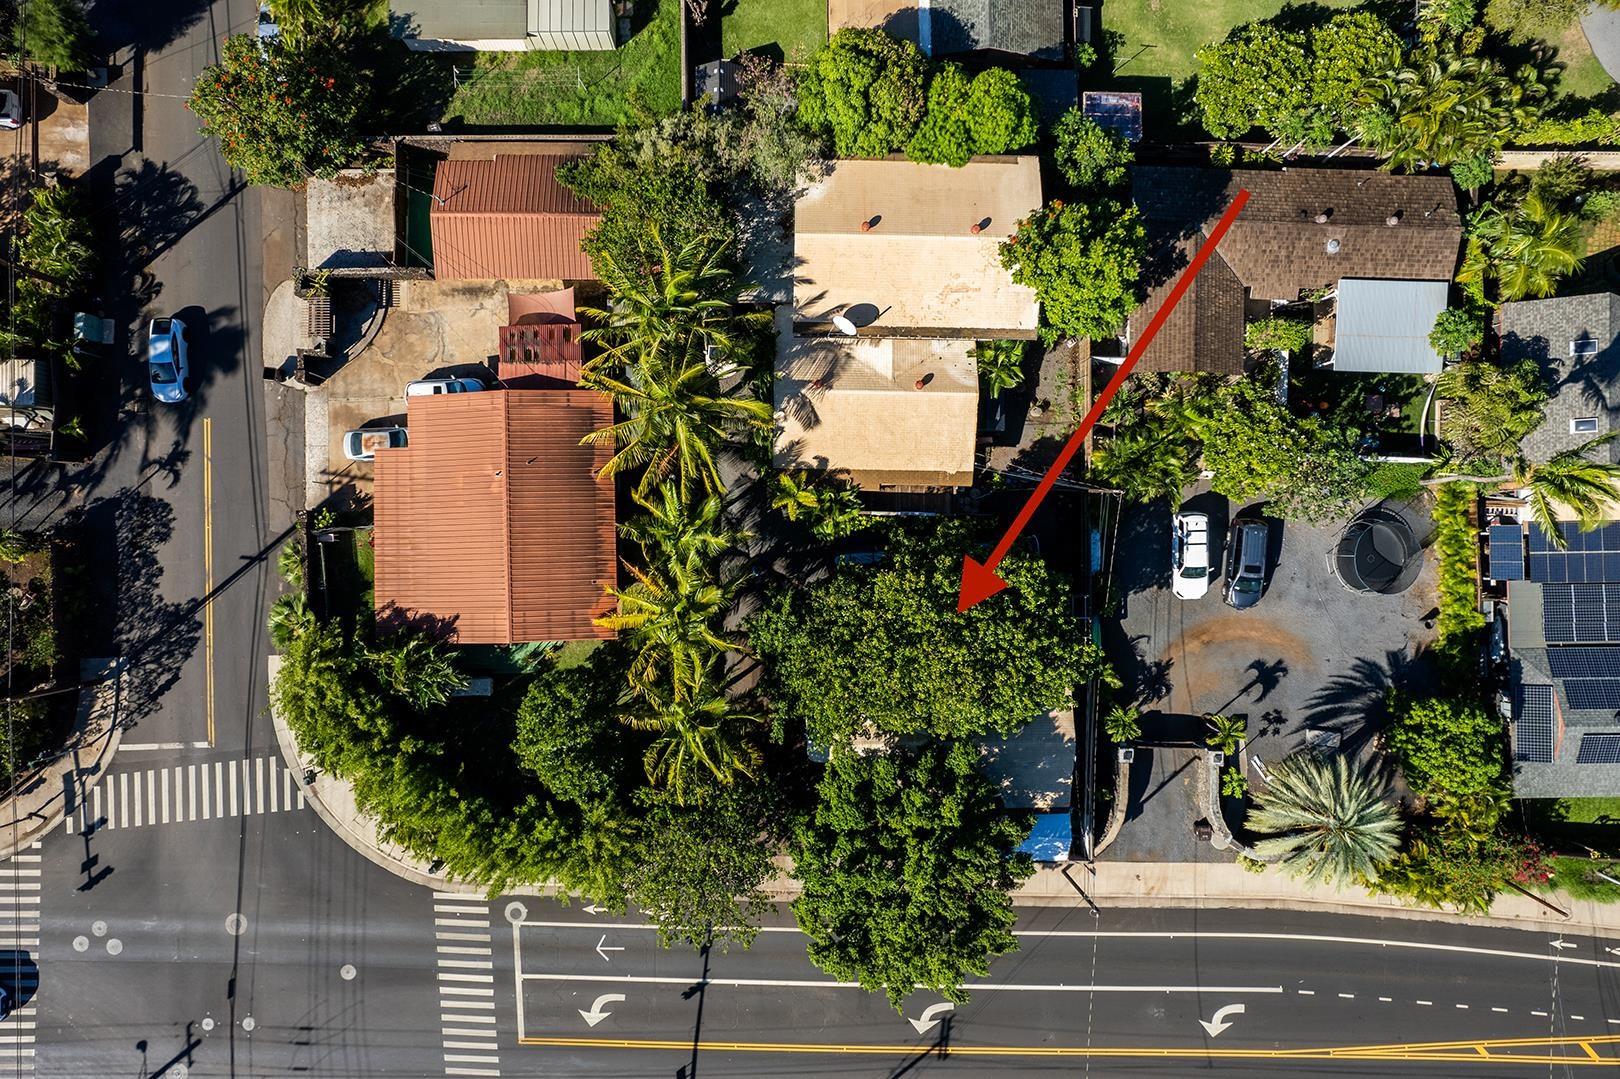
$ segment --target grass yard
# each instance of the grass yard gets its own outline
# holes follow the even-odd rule
[[[1179,83],[1198,70],[1194,54],[1203,45],[1222,40],[1233,26],[1275,15],[1285,6],[1287,0],[1201,0],[1197,4],[1176,0],[1111,0],[1101,8],[1103,28],[1123,34],[1125,39],[1116,53],[1114,74],[1118,77],[1167,77]],[[1324,0],[1320,6],[1339,9],[1356,6],[1354,0]]]
[[[479,53],[471,69],[459,69],[459,84],[444,114],[447,121],[473,126],[539,126],[613,127],[630,118],[638,106],[655,114],[671,113],[680,107],[679,18],[681,0],[657,0],[652,17],[614,51],[494,53]]]
[[[732,57],[744,52],[759,50],[774,58],[792,63],[802,63],[828,39],[827,0],[724,0],[720,6],[723,56]]]
[[[1557,97],[1594,98],[1612,89],[1616,85],[1594,56],[1580,25],[1576,22],[1555,42],[1557,62],[1564,66],[1557,88]]]

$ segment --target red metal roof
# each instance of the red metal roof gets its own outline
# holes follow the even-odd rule
[[[595,206],[573,194],[556,180],[555,169],[568,157],[531,154],[498,155],[488,160],[448,160],[440,162],[436,170],[430,219],[435,277],[442,279],[537,279],[592,280],[594,276],[588,257],[579,249],[582,238],[602,218]]]
[[[510,388],[566,388],[577,384],[582,364],[581,325],[576,322],[554,322],[550,323],[529,323],[505,326],[500,328],[500,350],[497,357],[497,376]]]
[[[615,608],[603,588],[616,580],[614,486],[595,475],[612,454],[609,445],[580,446],[581,437],[612,422],[611,402],[597,392],[578,390],[499,390],[408,399],[409,446],[377,453],[374,503],[375,599],[379,616],[422,624],[463,645],[610,638],[614,633],[591,624],[593,619]]]

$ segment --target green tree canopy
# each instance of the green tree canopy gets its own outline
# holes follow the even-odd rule
[[[1510,76],[1495,59],[1462,51],[1450,38],[1415,51],[1399,68],[1366,80],[1356,98],[1359,134],[1388,158],[1391,167],[1409,169],[1425,168],[1429,162],[1448,165],[1484,154],[1491,155],[1540,116],[1547,92],[1534,69],[1527,66]]]
[[[1004,154],[1022,150],[1034,144],[1040,134],[1033,101],[1014,72],[1003,67],[990,67],[973,77],[968,100],[968,117],[973,153],[983,155]]]
[[[1267,23],[1249,23],[1235,27],[1224,42],[1198,49],[1199,72],[1194,97],[1202,112],[1204,128],[1217,138],[1236,139],[1258,126],[1273,130],[1308,110],[1312,84],[1307,37],[1304,33],[1285,31]]]
[[[906,148],[926,110],[925,78],[927,62],[915,44],[875,29],[847,28],[838,31],[811,59],[800,83],[799,117],[802,124],[829,139],[837,155],[877,157]]]
[[[1104,128],[1075,107],[1066,111],[1053,128],[1055,164],[1068,182],[1084,191],[1120,187],[1127,179],[1127,167],[1134,159],[1134,153],[1121,135]]]
[[[1437,316],[1428,339],[1432,348],[1442,357],[1459,357],[1482,344],[1484,333],[1484,317],[1478,312],[1467,308],[1448,307]]]
[[[624,664],[619,647],[611,642],[598,648],[586,664],[562,669],[548,663],[530,684],[517,714],[513,748],[519,764],[557,797],[585,806],[622,792],[626,786],[625,754],[634,751],[623,727],[613,715],[623,684]]]
[[[1414,790],[1429,797],[1467,795],[1499,789],[1504,782],[1505,750],[1502,721],[1472,700],[1442,698],[1413,698],[1399,695],[1394,698],[1393,723],[1385,739]]]
[[[1115,335],[1137,304],[1146,234],[1136,207],[1124,207],[1112,199],[1099,199],[1085,203],[1052,202],[1019,224],[1017,233],[1000,247],[1002,265],[1012,272],[1013,281],[1036,289],[1042,310],[1041,339],[1050,345],[1067,336],[1101,338]]]
[[[39,64],[67,70],[79,70],[88,63],[92,35],[81,0],[27,0],[23,3],[8,6],[15,10],[9,14],[9,50]]]
[[[225,38],[218,64],[204,68],[197,76],[188,106],[201,122],[204,134],[219,137],[221,154],[231,166],[241,169],[250,183],[284,187],[297,186],[312,176],[327,178],[358,159],[365,147],[363,127],[372,99],[372,80],[353,51],[329,48],[318,42],[297,46],[286,42],[262,49],[255,34],[240,34]]]
[[[1495,467],[1516,453],[1521,440],[1540,425],[1549,390],[1536,360],[1527,359],[1507,367],[1488,360],[1478,359],[1449,367],[1439,376],[1437,392],[1446,401],[1441,430],[1457,455],[1465,461],[1481,461],[1487,468]]]
[[[1356,100],[1363,85],[1368,79],[1382,75],[1400,66],[1402,51],[1400,39],[1381,18],[1367,11],[1351,11],[1337,14],[1311,32],[1312,73],[1311,84],[1311,104],[1329,116],[1337,129],[1344,130],[1356,108]]]
[[[915,161],[947,164],[959,168],[966,164],[974,152],[970,127],[972,82],[960,66],[953,63],[944,63],[934,74],[928,84],[926,112],[906,147],[906,154]]]
[[[1492,292],[1501,301],[1552,295],[1561,279],[1580,269],[1586,231],[1577,214],[1564,210],[1534,187],[1516,205],[1506,208],[1490,202],[1479,208],[1469,219],[1464,258],[1456,279],[1476,303],[1483,303]]]
[[[1045,710],[1065,704],[1074,689],[1102,669],[1102,655],[1090,642],[1082,621],[1070,612],[1070,585],[1038,558],[1011,553],[997,571],[1012,585],[1001,597],[958,614],[955,609],[963,555],[973,550],[975,536],[964,522],[893,528],[886,560],[873,566],[845,565],[807,587],[779,590],[750,624],[750,642],[766,665],[765,693],[778,717],[804,720],[811,737],[822,746],[840,745],[871,728],[891,734],[926,732],[948,738],[1017,729]]]
[[[1028,825],[1003,813],[993,785],[976,772],[977,749],[960,742],[882,756],[835,752],[820,783],[816,812],[798,828],[790,847],[803,893],[792,905],[797,922],[810,939],[808,954],[817,966],[839,980],[856,981],[869,991],[884,990],[895,1008],[919,985],[959,1002],[967,1000],[962,985],[969,977],[987,975],[990,959],[1016,949],[1010,890],[1033,869],[1028,858],[1014,851],[1028,833]]]

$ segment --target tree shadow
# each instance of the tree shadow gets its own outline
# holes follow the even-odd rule
[[[111,53],[126,49],[133,49],[144,52],[156,52],[176,41],[210,14],[213,4],[208,0],[179,0],[173,3],[155,5],[149,0],[100,0],[87,8],[87,16],[95,36],[94,47],[98,53]],[[215,26],[219,36],[229,32],[251,32],[252,26]]]
[[[1433,687],[1437,679],[1434,657],[1427,648],[1410,655],[1403,649],[1386,650],[1382,661],[1362,656],[1352,661],[1348,670],[1332,677],[1308,699],[1303,720],[1305,727],[1338,732],[1344,752],[1358,753],[1386,730],[1392,717],[1388,701],[1392,690],[1423,692]]]
[[[117,213],[119,265],[133,276],[170,249],[194,227],[236,196],[243,186],[236,182],[210,207],[204,210],[196,184],[167,165],[146,159],[137,168],[120,170],[114,177],[111,209]]]

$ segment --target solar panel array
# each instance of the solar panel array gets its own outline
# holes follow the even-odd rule
[[[1577,752],[1577,764],[1620,764],[1620,734],[1610,733],[1590,733],[1583,736]]]
[[[1488,531],[1488,546],[1489,574],[1492,579],[1500,581],[1515,581],[1525,579],[1525,559],[1523,535],[1518,524],[1490,525]]]
[[[1588,531],[1582,531],[1576,522],[1560,522],[1558,528],[1568,545],[1562,552],[1556,549],[1540,525],[1532,525],[1528,533],[1528,578],[1533,581],[1547,583],[1583,583],[1620,582],[1620,522],[1608,522]]]
[[[1620,679],[1620,648],[1602,647],[1566,646],[1547,650],[1549,672],[1559,679]]]
[[[1565,692],[1571,709],[1620,710],[1620,680],[1577,679],[1564,681]]]
[[[1520,685],[1516,690],[1514,733],[1514,755],[1516,760],[1539,763],[1550,763],[1553,759],[1554,719],[1552,686],[1547,685]]]
[[[1620,643],[1620,583],[1608,584],[1548,584],[1543,587],[1543,628],[1546,641],[1551,644],[1600,642]]]

